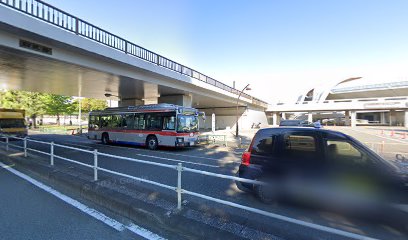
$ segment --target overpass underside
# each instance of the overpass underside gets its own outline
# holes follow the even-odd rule
[[[215,112],[219,116],[218,121],[222,123],[219,128],[234,127],[236,111],[227,110],[238,105],[239,109],[238,114],[242,118],[253,113],[264,115],[259,121],[266,124],[266,117],[264,111],[267,105],[259,105],[259,101],[246,94],[237,102],[237,95],[235,90],[227,87],[221,83],[215,82],[211,84],[207,80],[197,79],[130,55],[108,46],[81,36],[0,5],[0,89],[10,89],[51,93],[63,95],[103,99],[107,99],[104,94],[111,94],[111,99],[120,101],[120,106],[126,106],[161,103],[170,103],[203,109],[208,116]]]

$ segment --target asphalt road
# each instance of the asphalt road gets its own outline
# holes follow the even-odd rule
[[[407,235],[399,230],[380,222],[379,223],[347,218],[339,215],[287,204],[266,205],[258,201],[253,195],[244,193],[238,190],[233,181],[183,172],[183,188],[192,191],[223,199],[301,220],[360,234],[383,239],[407,239]],[[57,143],[89,150],[96,149],[101,152],[119,156],[130,157],[149,161],[175,165],[180,162],[186,167],[234,176],[238,168],[240,161],[240,155],[222,148],[205,148],[197,147],[178,150],[170,149],[162,149],[158,151],[151,151],[141,148],[127,146],[103,145],[98,142],[81,137],[60,135],[33,134],[30,138],[46,141],[53,141]],[[120,172],[170,185],[175,186],[177,178],[176,171],[144,164],[105,157],[100,156],[99,161],[99,166]],[[93,158],[91,154],[55,147],[55,154],[89,164],[93,164]],[[49,152],[49,146],[35,143],[29,143],[29,147]],[[236,213],[246,217],[261,218],[255,214],[236,209]],[[199,202],[203,200],[186,196],[182,196],[185,200]],[[225,208],[223,205],[205,202],[217,208]],[[266,222],[271,220],[271,224],[277,224],[275,219],[264,218]],[[373,136],[359,132],[363,136],[369,139]],[[63,160],[55,160],[57,165]],[[324,233],[320,236],[324,238]]]
[[[82,239],[145,239],[138,236],[126,229],[118,230],[87,214],[38,187],[6,170],[4,167],[0,167],[0,239],[8,240],[19,239]]]

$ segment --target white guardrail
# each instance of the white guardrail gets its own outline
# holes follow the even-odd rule
[[[5,144],[6,151],[8,151],[11,146],[23,150],[24,157],[28,157],[28,151],[34,152],[50,156],[50,165],[54,166],[55,162],[54,159],[58,159],[88,167],[93,169],[94,181],[98,181],[98,171],[104,172],[150,184],[160,187],[175,191],[177,194],[177,209],[181,209],[182,197],[182,193],[215,202],[265,216],[311,228],[329,233],[347,237],[354,239],[374,239],[369,237],[341,230],[312,223],[292,218],[258,209],[243,205],[209,196],[195,192],[190,191],[182,188],[182,172],[184,171],[218,178],[227,179],[258,185],[266,185],[266,183],[254,180],[199,170],[182,166],[182,162],[176,165],[164,164],[144,160],[114,155],[100,152],[96,149],[92,151],[49,142],[35,140],[27,137],[23,138],[4,135],[0,137],[6,141],[0,141],[0,142]],[[98,156],[102,156],[146,164],[176,170],[177,172],[177,185],[176,187],[141,178],[107,169],[98,166]],[[57,155],[53,152],[55,147],[59,147],[87,153],[93,155],[93,165],[87,164]],[[44,152],[27,146],[28,142],[31,142],[48,145],[50,146],[50,152]],[[10,139],[23,140],[23,146],[10,143]]]

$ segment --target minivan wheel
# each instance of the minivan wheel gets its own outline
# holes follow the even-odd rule
[[[276,198],[276,194],[271,185],[258,185],[254,188],[256,196],[258,197],[261,202],[268,204],[275,202],[277,200]]]
[[[148,149],[152,150],[156,150],[158,147],[158,141],[156,137],[152,135],[153,136],[149,136],[146,141],[146,145]]]
[[[108,143],[109,145],[109,135],[107,133],[103,133],[102,136],[101,140],[103,144],[107,145]]]

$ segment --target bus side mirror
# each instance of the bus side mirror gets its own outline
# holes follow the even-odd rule
[[[198,115],[202,117],[203,120],[206,120],[206,117],[205,112],[199,112]]]

